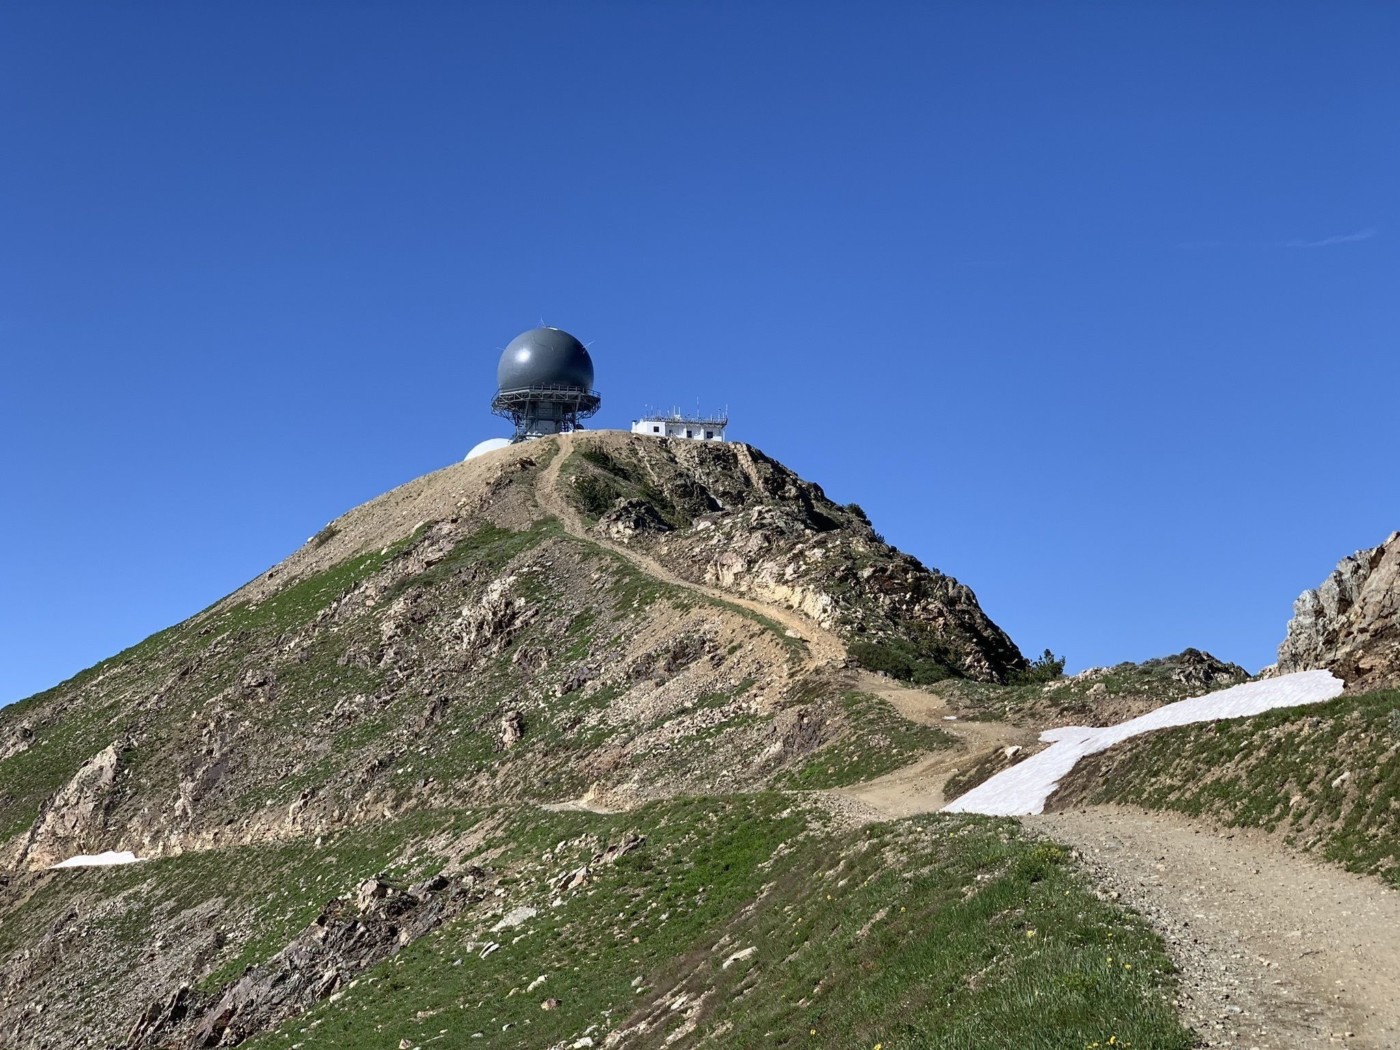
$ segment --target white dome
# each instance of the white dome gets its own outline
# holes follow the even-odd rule
[[[464,462],[505,447],[509,447],[512,443],[511,439],[501,438],[492,438],[483,441],[474,446],[468,453]]]

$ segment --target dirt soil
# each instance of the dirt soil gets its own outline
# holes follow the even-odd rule
[[[1340,1046],[1384,1050],[1400,1049],[1400,894],[1378,881],[1291,853],[1260,832],[1204,828],[1180,816],[1114,807],[1099,808],[1022,818],[1027,826],[1077,849],[1099,885],[1145,915],[1162,934],[1182,973],[1182,1008],[1185,1020],[1212,1046],[1289,1050]]]

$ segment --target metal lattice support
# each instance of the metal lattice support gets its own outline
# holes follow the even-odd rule
[[[516,389],[499,391],[491,403],[492,413],[512,421],[514,428],[513,441],[520,441],[549,434],[568,432],[578,428],[580,420],[594,415],[599,409],[601,398],[596,391],[561,385],[537,385]]]

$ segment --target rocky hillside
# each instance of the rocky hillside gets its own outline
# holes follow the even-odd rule
[[[775,1026],[795,1037],[820,1023],[833,1046],[904,1030],[905,984],[930,965],[943,966],[953,1010],[917,1022],[954,1033],[994,1021],[1032,1044],[1043,1023],[1032,992],[1018,1005],[978,993],[992,950],[1003,978],[1036,987],[1078,972],[1073,944],[1026,941],[1028,922],[1098,943],[1132,922],[1096,903],[1062,859],[1002,826],[949,818],[868,835],[840,789],[954,745],[934,696],[892,686],[860,665],[893,661],[914,675],[993,685],[1027,663],[966,587],[886,545],[862,514],[745,445],[697,445],[600,432],[520,445],[422,477],[329,523],[290,558],[205,611],[35,697],[0,711],[0,1043],[18,1047],[380,1045],[659,1045],[681,1037],[716,1045],[758,1045]],[[1130,982],[1098,972],[1074,975],[1078,994],[1053,1037],[1090,1043],[1117,1017],[1165,1047],[1186,1038],[1163,1005],[1171,981],[1153,938],[1138,929],[1142,968]],[[890,976],[891,1010],[837,991],[864,977],[832,968],[938,932],[938,947]],[[48,871],[55,861],[111,849],[143,858],[130,866]],[[803,957],[812,985],[800,995],[770,963]],[[805,921],[832,926],[822,950],[806,955]],[[741,1016],[721,1005],[742,993],[767,1006]],[[830,908],[813,910],[804,884],[822,878]],[[929,708],[911,722],[883,694]],[[803,1003],[826,988],[836,997],[814,1015]],[[405,1004],[399,966],[419,991]]]
[[[118,848],[149,857],[226,844],[314,834],[411,810],[510,798],[556,801],[589,792],[634,800],[726,786],[757,787],[831,738],[843,719],[833,678],[844,659],[843,637],[883,638],[962,675],[993,679],[1024,662],[1013,644],[982,614],[969,590],[881,543],[863,517],[744,445],[688,446],[619,434],[600,434],[519,446],[414,481],[330,523],[292,557],[210,609],[48,692],[0,712],[0,854],[11,868],[37,868],[76,853]]]
[[[1277,672],[1326,668],[1344,680],[1351,692],[1400,686],[1400,532],[1395,532],[1380,546],[1346,556],[1318,589],[1306,591],[1296,600],[1286,638],[1278,650]]]
[[[1251,677],[1243,667],[1217,659],[1211,654],[1190,647],[1177,655],[1087,669],[1072,676],[1000,687],[970,680],[952,682],[942,688],[951,705],[963,716],[984,720],[1003,720],[1018,726],[1041,729],[1066,725],[1106,726],[1122,722],[1173,702],[1245,682]]]
[[[1027,663],[1007,635],[984,615],[970,589],[883,542],[858,504],[835,505],[821,489],[746,445],[627,440],[613,433],[576,437],[577,456],[564,463],[563,490],[601,534],[643,550],[683,579],[796,610],[822,627],[835,632],[859,654],[904,653],[912,663],[953,676],[997,683]]]

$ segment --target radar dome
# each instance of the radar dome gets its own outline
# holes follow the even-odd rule
[[[539,327],[520,334],[507,345],[498,363],[498,387],[501,392],[540,387],[561,387],[590,392],[594,379],[593,363],[587,350],[580,341],[568,333],[553,327]]]
[[[499,449],[509,447],[513,442],[508,438],[490,438],[476,444],[467,454],[464,461],[468,461]]]

